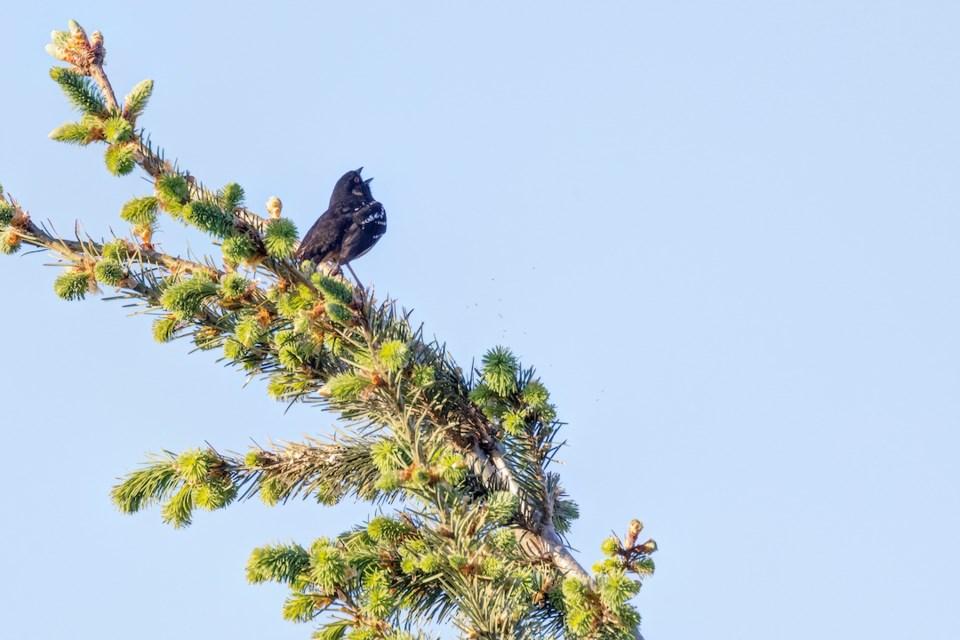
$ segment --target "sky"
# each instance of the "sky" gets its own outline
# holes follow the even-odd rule
[[[956,604],[960,383],[959,120],[960,4],[945,1],[499,2],[234,3],[228,8],[171,0],[161,4],[36,2],[3,9],[0,181],[33,215],[69,235],[77,219],[95,237],[127,232],[117,213],[124,202],[151,189],[137,174],[119,179],[105,172],[99,147],[77,148],[48,141],[47,132],[74,117],[48,74],[47,35],[73,19],[106,35],[107,71],[119,95],[146,77],[155,80],[154,98],[140,122],[171,157],[211,186],[240,182],[255,210],[274,194],[303,232],[323,210],[335,180],[360,165],[390,217],[387,236],[354,266],[362,279],[397,299],[466,366],[496,344],[508,345],[541,375],[567,425],[560,473],[583,513],[569,537],[585,566],[600,558],[599,542],[638,517],[658,543],[657,570],[636,598],[646,639],[960,638]],[[243,568],[251,548],[336,534],[371,515],[368,505],[266,507],[253,501],[199,516],[186,531],[164,526],[156,510],[124,517],[110,506],[109,488],[149,452],[212,445],[223,450],[329,432],[336,422],[318,409],[272,403],[261,386],[181,342],[158,346],[150,337],[150,321],[115,302],[57,300],[45,256],[0,257],[4,525],[0,529],[0,613],[6,638],[309,638],[311,629],[281,620],[282,587],[247,585]],[[157,240],[169,251],[204,253],[205,241],[167,220]]]

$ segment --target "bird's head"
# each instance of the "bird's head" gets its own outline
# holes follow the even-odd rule
[[[367,201],[372,201],[373,199],[369,184],[372,178],[364,180],[361,175],[362,167],[356,170],[349,171],[342,176],[335,185],[330,202],[330,206],[357,198]]]

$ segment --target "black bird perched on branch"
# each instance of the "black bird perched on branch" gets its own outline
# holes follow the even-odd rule
[[[305,235],[295,255],[297,261],[310,260],[317,264],[332,262],[338,271],[344,265],[349,269],[349,262],[365,254],[386,233],[386,215],[384,207],[373,198],[369,185],[373,178],[363,180],[361,174],[362,168],[348,172],[339,179],[334,188],[328,209],[323,213]]]

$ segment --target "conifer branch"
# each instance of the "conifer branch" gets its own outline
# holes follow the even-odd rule
[[[26,215],[26,219],[20,236],[23,243],[32,246],[47,249],[67,260],[75,262],[91,256],[103,256],[104,244],[89,240],[72,240],[53,235],[35,223]],[[123,241],[134,256],[135,261],[141,264],[162,267],[172,274],[190,274],[214,271],[221,277],[225,274],[211,266],[177,257],[158,251],[135,246],[131,243]]]
[[[162,314],[152,328],[158,342],[189,334],[199,349],[221,348],[226,359],[252,376],[268,379],[268,393],[278,401],[314,403],[350,422],[336,438],[253,449],[244,456],[222,455],[209,448],[161,455],[128,476],[112,491],[117,508],[129,514],[159,504],[164,521],[178,527],[190,525],[195,510],[216,510],[257,495],[269,505],[308,495],[327,505],[348,497],[403,506],[395,517],[380,517],[333,540],[320,538],[308,550],[296,545],[256,549],[247,568],[251,582],[280,581],[293,589],[283,615],[295,621],[316,621],[334,610],[347,617],[323,622],[317,637],[342,638],[349,628],[367,638],[408,638],[398,630],[422,621],[449,619],[474,638],[516,637],[639,638],[639,616],[628,602],[641,585],[626,572],[642,577],[653,572],[654,541],[636,543],[641,526],[634,520],[624,540],[609,538],[601,547],[607,558],[587,571],[572,554],[563,537],[578,513],[550,466],[560,425],[545,386],[504,347],[491,349],[469,381],[441,343],[426,339],[392,300],[377,302],[372,292],[357,290],[344,280],[289,260],[297,238],[293,223],[280,217],[280,200],[270,201],[271,219],[262,218],[243,206],[243,191],[234,183],[215,193],[169,162],[134,125],[150,98],[152,81],[140,82],[127,97],[122,112],[103,68],[103,39],[71,22],[69,32],[55,32],[49,52],[73,67],[51,72],[71,101],[85,112],[82,121],[57,128],[50,137],[72,143],[106,142],[108,170],[119,176],[141,167],[154,182],[154,194],[129,201],[121,213],[140,242],[64,239],[33,223],[27,213],[0,189],[0,252],[13,253],[25,244],[51,250],[70,267],[54,283],[59,296],[76,300],[103,283],[140,300],[145,310]],[[226,268],[169,256],[150,243],[161,210],[220,241]],[[250,281],[235,269],[242,263],[264,277]]]
[[[117,112],[120,108],[113,89],[107,76],[104,71],[101,62],[91,66],[90,75],[100,88],[106,100],[108,106],[111,112]]]

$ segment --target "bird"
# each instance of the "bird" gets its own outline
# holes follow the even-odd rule
[[[339,179],[334,187],[328,207],[307,232],[295,254],[297,261],[310,260],[316,264],[333,263],[335,273],[345,266],[353,273],[348,263],[368,252],[387,231],[386,214],[384,206],[373,198],[369,184],[374,178],[364,180],[361,175],[363,167],[347,172]]]

